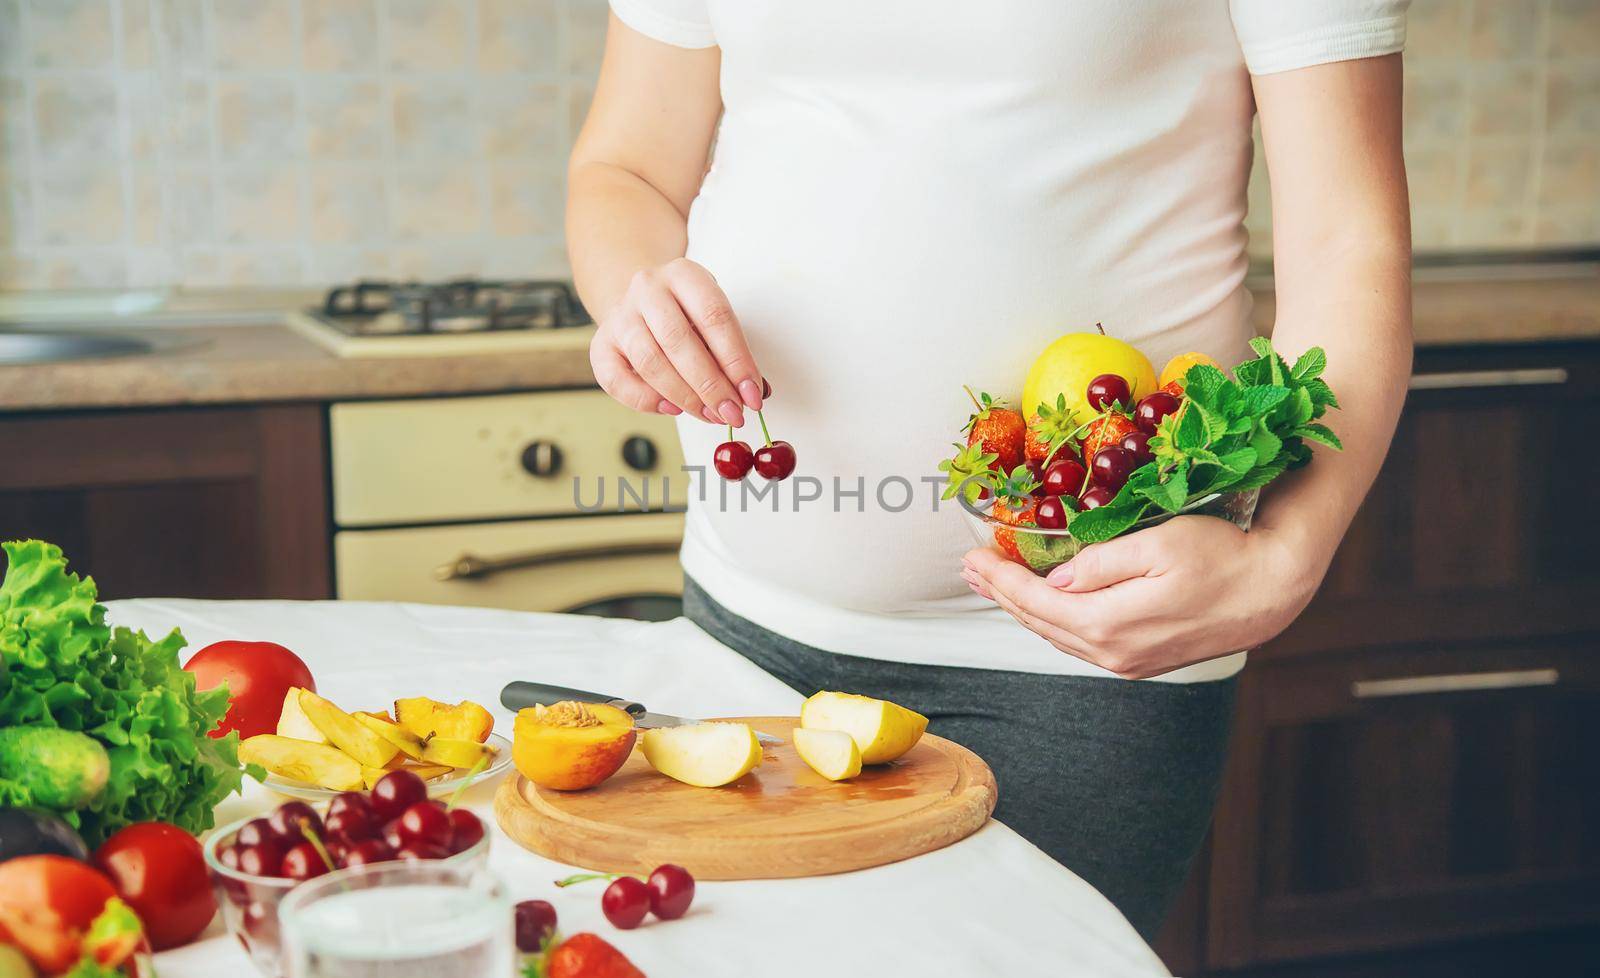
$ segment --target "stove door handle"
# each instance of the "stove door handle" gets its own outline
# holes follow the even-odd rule
[[[482,557],[466,551],[453,560],[435,568],[433,574],[436,580],[443,582],[484,579],[502,571],[555,565],[568,562],[631,556],[647,556],[677,554],[680,544],[676,541],[650,541],[633,543],[619,543],[543,550],[495,557]]]

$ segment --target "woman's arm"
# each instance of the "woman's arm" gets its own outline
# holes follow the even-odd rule
[[[1260,76],[1254,82],[1272,186],[1277,315],[1273,343],[1289,359],[1317,344],[1328,351],[1327,378],[1343,408],[1328,420],[1346,447],[1342,453],[1317,449],[1312,465],[1270,486],[1250,534],[1212,517],[1184,517],[1087,549],[1042,580],[988,548],[969,552],[964,573],[970,584],[1061,649],[1129,678],[1145,678],[1262,643],[1287,627],[1311,599],[1386,453],[1405,397],[1411,362],[1410,248],[1407,192],[1401,148],[1401,61],[1396,54]]]
[[[685,259],[687,213],[701,183],[721,107],[719,88],[720,52],[717,48],[689,50],[654,41],[611,16],[597,91],[569,163],[567,222],[569,251],[579,294],[600,325],[591,347],[591,362],[600,386],[615,399],[639,411],[674,414],[686,411],[713,424],[742,425],[742,408],[760,408],[762,380],[726,297],[706,269]]]

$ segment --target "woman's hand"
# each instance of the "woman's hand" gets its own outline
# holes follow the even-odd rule
[[[1326,567],[1327,559],[1295,551],[1270,530],[1243,532],[1229,522],[1212,517],[1188,516],[1083,549],[1076,558],[1042,578],[990,548],[974,549],[965,555],[963,576],[974,590],[1000,605],[1017,620],[1062,651],[1092,662],[1125,679],[1140,679],[1160,675],[1183,666],[1256,646],[1282,631],[1308,603]]]
[[[681,258],[635,273],[623,297],[605,315],[592,342],[590,356],[594,374],[602,389],[618,402],[639,411],[675,415],[685,411],[715,425],[743,426],[743,408],[761,409],[764,384],[729,301],[710,273],[696,262]]]

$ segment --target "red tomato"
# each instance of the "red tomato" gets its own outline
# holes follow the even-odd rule
[[[310,670],[299,657],[283,646],[270,642],[220,641],[203,648],[188,660],[184,668],[195,675],[197,690],[209,689],[227,683],[230,694],[229,710],[212,737],[219,737],[236,729],[242,739],[275,732],[286,692],[294,686],[316,691]]]
[[[79,958],[81,934],[116,894],[108,878],[86,864],[62,855],[44,854],[13,858],[0,864],[0,938],[17,945],[47,974],[66,969]]]
[[[217,909],[200,843],[187,832],[164,822],[148,822],[127,826],[110,837],[94,854],[92,863],[112,880],[118,894],[138,915],[155,950],[159,951],[189,943],[207,927]]]

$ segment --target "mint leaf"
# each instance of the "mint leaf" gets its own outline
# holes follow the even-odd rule
[[[1338,408],[1339,404],[1336,397],[1325,381],[1317,378],[1306,383],[1305,389],[1310,397],[1316,409],[1316,416],[1320,417],[1326,407]]]
[[[1207,364],[1196,364],[1186,372],[1184,382],[1184,393],[1191,401],[1210,407],[1216,407],[1219,392],[1228,381],[1226,376],[1221,370]]]
[[[1254,385],[1242,389],[1238,397],[1230,407],[1230,417],[1251,417],[1267,414],[1291,396],[1289,388],[1265,385]]]
[[[1131,503],[1119,503],[1115,500],[1110,504],[1075,514],[1069,522],[1069,529],[1073,537],[1083,545],[1109,540],[1127,531],[1140,519],[1147,505],[1143,500],[1136,500]]]
[[[1336,450],[1342,450],[1342,444],[1333,431],[1322,423],[1304,425],[1295,429],[1294,435],[1317,443]]]
[[[1321,347],[1314,347],[1308,350],[1297,359],[1291,371],[1291,377],[1295,380],[1304,383],[1320,377],[1327,364],[1326,353]]]
[[[1157,481],[1153,484],[1141,487],[1137,492],[1166,511],[1175,513],[1183,507],[1189,494],[1188,475],[1188,466],[1180,466],[1167,475],[1166,481]]]
[[[1182,411],[1174,433],[1173,445],[1180,453],[1189,453],[1197,449],[1203,448],[1209,443],[1208,428],[1203,415],[1205,409],[1199,409],[1198,404],[1193,404],[1190,409]]]
[[[1239,475],[1243,475],[1256,466],[1258,459],[1256,449],[1246,446],[1219,457],[1219,463],[1222,468]]]
[[[1263,425],[1258,423],[1255,431],[1251,433],[1249,444],[1260,460],[1272,460],[1282,448],[1282,439]]]
[[[1074,557],[1083,544],[1069,536],[1057,536],[1034,533],[1016,533],[1014,540],[1018,552],[1033,570],[1040,573],[1045,573]]]
[[[1287,467],[1286,461],[1275,461],[1257,467],[1228,487],[1230,491],[1241,492],[1263,487],[1284,473]]]

